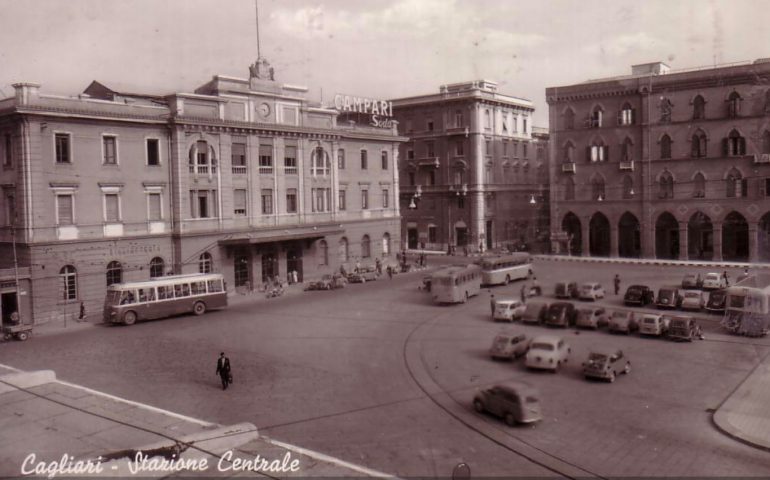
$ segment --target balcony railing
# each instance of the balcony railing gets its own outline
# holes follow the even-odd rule
[[[273,174],[273,167],[271,166],[260,166],[258,170],[259,174]]]
[[[288,175],[294,175],[298,174],[298,167],[294,166],[288,166],[284,167],[284,173]]]
[[[440,164],[440,161],[438,157],[423,157],[418,159],[418,165],[420,166],[424,166],[436,168],[439,168]]]
[[[576,173],[576,164],[573,162],[562,163],[562,172],[567,173]]]
[[[621,161],[619,164],[619,169],[622,170],[633,171],[634,169],[634,163],[633,159],[628,161]]]
[[[764,153],[762,154],[758,154],[754,155],[754,163],[757,164],[763,164],[770,163],[770,154]]]
[[[234,166],[236,165],[232,166],[232,173],[235,174],[247,174],[247,167],[245,166]]]
[[[469,133],[469,127],[465,126],[456,126],[454,127],[447,127],[445,130],[447,135],[466,135],[466,137]]]
[[[211,165],[203,164],[197,165],[193,164],[189,166],[189,173],[208,175],[209,173],[214,174],[216,173],[216,165]]]

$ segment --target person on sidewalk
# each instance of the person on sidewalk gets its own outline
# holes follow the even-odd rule
[[[490,301],[491,313],[491,317],[494,321],[494,316],[496,304],[495,297],[493,293],[492,295],[490,290]]]
[[[618,295],[620,291],[620,286],[621,280],[619,276],[619,274],[616,274],[613,280],[614,286],[614,291],[615,295]]]
[[[220,376],[223,390],[226,390],[228,386],[232,381],[231,372],[231,368],[229,358],[226,357],[224,352],[221,352],[220,356],[217,362],[217,366],[216,373]]]
[[[520,293],[521,302],[522,304],[526,303],[527,293],[527,286],[526,282],[522,284],[522,285]]]
[[[749,270],[747,266],[742,273],[736,278],[736,283],[738,283],[744,280],[750,276]]]
[[[722,275],[725,281],[725,286],[729,286],[729,278],[727,273],[726,270],[724,270]]]
[[[85,320],[86,313],[85,310],[84,302],[81,302],[80,304],[80,308],[78,320],[80,322],[86,321]]]
[[[388,265],[386,269],[389,279],[390,280],[392,280],[393,276],[393,270],[392,266]]]

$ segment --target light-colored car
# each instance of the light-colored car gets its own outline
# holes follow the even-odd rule
[[[674,315],[670,316],[665,316],[669,318],[669,328],[667,337],[671,340],[678,341],[692,341],[693,339],[701,337],[701,330],[694,319],[690,316],[684,315]]]
[[[634,312],[630,311],[614,311],[610,317],[608,328],[610,332],[616,332],[628,334],[638,329],[638,324]]]
[[[597,329],[608,324],[608,320],[606,312],[603,307],[593,306],[584,307],[578,308],[577,314],[576,325],[578,327]]]
[[[602,349],[590,351],[587,361],[583,363],[583,373],[586,379],[590,378],[594,378],[607,380],[612,383],[619,374],[626,374],[630,373],[631,367],[630,361],[626,358],[621,350],[617,349],[610,350]]]
[[[702,287],[705,289],[714,290],[728,287],[727,286],[727,281],[721,274],[717,273],[707,273],[703,278]]]
[[[478,413],[489,412],[503,418],[508,426],[513,426],[517,423],[532,423],[542,419],[539,397],[539,393],[529,385],[521,382],[510,382],[496,385],[488,389],[483,390],[476,394],[473,402],[474,408]]]
[[[504,299],[495,301],[494,321],[499,321],[498,320],[511,322],[521,318],[526,308],[526,307],[519,299]]]
[[[682,294],[682,300],[680,306],[681,310],[701,310],[705,305],[705,300],[703,295],[701,291],[697,290],[685,290]]]
[[[579,298],[582,300],[596,300],[605,297],[605,292],[603,288],[599,283],[595,282],[589,282],[581,285],[579,291]]]
[[[657,314],[644,314],[639,324],[639,333],[643,335],[664,336],[668,330],[669,317]]]
[[[521,317],[522,323],[541,323],[545,320],[545,315],[549,307],[549,302],[531,300],[526,303],[525,309]]]
[[[524,333],[514,331],[510,332],[507,331],[496,334],[489,352],[492,359],[514,359],[523,355],[528,351],[530,340]]]
[[[547,369],[556,372],[560,366],[568,361],[568,357],[571,349],[564,339],[556,336],[545,335],[536,337],[531,341],[529,350],[526,355],[525,363],[526,367],[536,369]]]

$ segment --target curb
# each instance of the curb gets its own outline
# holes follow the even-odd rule
[[[39,370],[41,371],[21,372],[7,374],[0,376],[0,394],[20,389],[26,389],[36,387],[44,384],[51,383],[56,381],[56,375],[54,371],[50,370]]]
[[[681,260],[649,259],[616,258],[598,257],[579,257],[556,255],[535,255],[531,258],[537,260],[593,263],[605,263],[635,265],[666,266],[682,266],[720,268],[741,268],[764,269],[770,269],[770,264],[762,263],[728,262],[685,261]]]
[[[725,418],[727,414],[722,412],[719,409],[711,415],[711,422],[716,428],[716,429],[734,440],[754,448],[765,451],[770,452],[770,445],[752,440],[753,437],[749,437],[742,433],[739,429],[735,427]]]

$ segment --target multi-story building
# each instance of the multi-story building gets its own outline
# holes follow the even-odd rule
[[[402,236],[408,248],[423,248],[446,251],[454,246],[474,251],[506,246],[540,251],[548,246],[548,132],[532,126],[533,105],[531,101],[497,93],[497,83],[481,80],[471,82],[441,86],[439,93],[393,100],[393,110],[400,134],[411,139],[401,147],[399,168],[401,181]]]
[[[741,261],[770,261],[770,61],[760,60],[748,63],[671,72],[665,64],[655,63],[632,66],[632,75],[546,89],[551,132],[551,228],[554,251],[578,255]]]
[[[80,96],[68,97],[43,94],[38,84],[16,83],[14,97],[0,101],[0,181],[3,205],[0,237],[1,267],[12,267],[15,253],[25,288],[22,313],[38,322],[79,313],[81,301],[88,313],[100,312],[107,284],[146,279],[171,273],[222,272],[230,289],[253,289],[267,280],[317,277],[350,263],[374,263],[375,258],[392,257],[400,244],[397,156],[400,140],[394,128],[337,122],[338,111],[306,100],[306,88],[274,82],[261,60],[252,66],[250,79],[217,76],[194,92],[155,96],[116,92],[95,81]],[[15,278],[6,270],[3,279],[3,310],[14,309]]]

